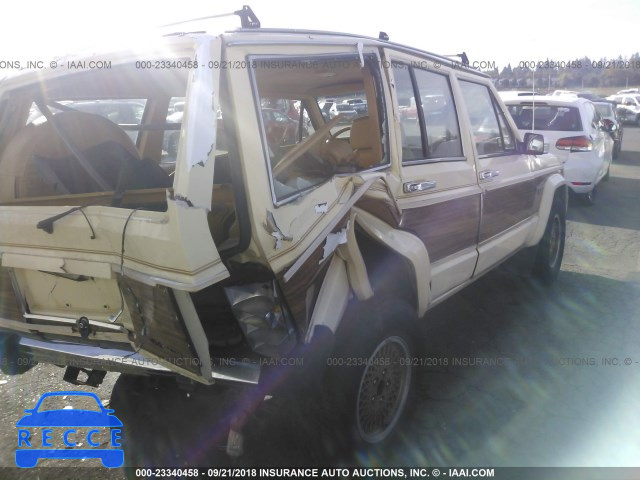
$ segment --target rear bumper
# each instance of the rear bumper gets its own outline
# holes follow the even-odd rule
[[[564,165],[564,175],[571,189],[576,193],[587,193],[591,191],[604,173],[604,162],[591,152],[572,152]],[[580,183],[584,185],[577,185],[574,183]]]
[[[0,344],[4,346],[2,350],[2,369],[8,373],[22,373],[37,363],[42,363],[75,367],[90,370],[100,370],[142,375],[177,375],[155,360],[143,356],[131,349],[115,347],[111,348],[53,340],[45,340],[4,330],[0,332]],[[214,381],[229,382],[237,382],[247,384],[258,384],[262,367],[258,363],[245,362],[235,362],[229,365],[223,362],[214,360],[212,368],[212,377]],[[15,371],[10,371],[12,366]]]

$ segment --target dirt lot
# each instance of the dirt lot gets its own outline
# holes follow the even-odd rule
[[[539,289],[527,280],[504,271],[494,272],[428,313],[422,342],[429,354],[421,360],[417,405],[412,423],[385,449],[355,457],[360,464],[420,466],[640,466],[640,328],[640,127],[626,127],[622,156],[612,167],[610,181],[602,183],[595,207],[570,206],[565,257],[560,278],[553,290]],[[217,425],[221,412],[215,395],[200,392],[144,390],[132,382],[120,385],[132,392],[126,426],[136,431],[136,447],[145,454],[137,460],[148,465],[214,465],[225,460],[217,445],[225,439]],[[314,397],[299,398],[298,407],[275,398],[266,402],[247,428],[246,455],[236,462],[237,466],[298,465],[328,465],[338,447],[331,439],[331,412],[317,412]],[[0,376],[1,429],[0,434],[0,467],[15,466],[16,422],[44,391],[78,389],[62,382],[62,368],[40,365],[20,377]],[[48,461],[33,470],[0,469],[1,478],[126,478],[122,470],[104,470],[97,461]],[[109,400],[118,375],[109,373],[99,389],[81,389],[96,392],[101,399]],[[100,467],[75,471],[44,468],[69,464]]]

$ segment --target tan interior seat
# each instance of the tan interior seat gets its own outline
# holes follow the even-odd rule
[[[72,155],[49,121],[38,125],[27,125],[19,131],[8,144],[0,160],[0,203],[21,198],[52,195],[65,193],[59,189],[73,191],[70,185],[60,186],[53,185],[50,178],[44,178],[37,159],[63,159]],[[84,152],[96,146],[110,142],[120,145],[134,159],[140,159],[136,146],[125,132],[120,127],[104,117],[84,112],[66,111],[55,115],[58,127],[64,131],[75,147]],[[80,182],[83,176],[81,166],[68,164],[67,182]],[[119,172],[111,172],[114,177]]]
[[[352,123],[350,135],[350,141],[351,147],[354,151],[354,159],[358,166],[364,168],[369,168],[378,165],[382,162],[382,148],[379,129],[371,117],[365,116],[355,119]]]

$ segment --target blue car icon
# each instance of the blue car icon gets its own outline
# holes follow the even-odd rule
[[[104,466],[108,468],[117,468],[122,466],[124,462],[124,453],[120,443],[123,424],[114,414],[114,410],[105,408],[96,393],[72,391],[61,392],[49,392],[42,395],[34,408],[25,410],[26,415],[21,418],[16,424],[18,428],[18,448],[15,453],[15,459],[17,467],[26,468],[35,467],[39,459],[44,458],[67,459],[99,458]],[[66,396],[90,397],[95,399],[100,411],[77,409],[68,409],[39,411],[44,400],[49,397]],[[99,433],[101,428],[111,428],[110,448],[75,448],[76,442],[72,441],[72,434],[75,438],[76,431],[74,427],[98,427],[89,430],[86,436],[87,443],[92,447],[97,447],[101,445],[93,439],[93,435]],[[36,427],[42,430],[42,447],[53,447],[51,448],[32,448],[30,434],[24,427]],[[51,427],[64,427],[63,444],[58,446],[53,444]]]

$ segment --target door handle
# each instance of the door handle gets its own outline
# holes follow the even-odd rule
[[[411,193],[423,191],[432,189],[436,187],[436,182],[432,181],[422,181],[420,182],[409,182],[403,184],[403,189],[405,193]]]
[[[499,171],[490,170],[486,170],[479,173],[479,176],[481,180],[491,180],[494,178],[498,177],[500,173]]]

